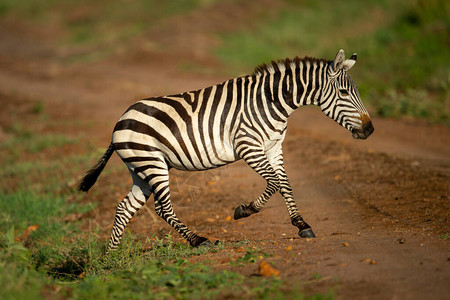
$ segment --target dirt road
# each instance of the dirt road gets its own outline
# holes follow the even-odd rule
[[[264,188],[264,181],[242,162],[211,171],[198,173],[172,172],[173,201],[179,218],[200,234],[231,244],[248,239],[250,245],[272,255],[267,260],[281,272],[281,276],[302,285],[303,289],[312,293],[333,290],[339,299],[448,299],[450,276],[449,228],[450,128],[438,125],[430,125],[422,121],[374,119],[375,133],[366,141],[354,141],[350,134],[313,108],[300,108],[289,120],[288,132],[284,147],[286,168],[294,191],[294,195],[304,217],[316,233],[317,239],[300,239],[295,228],[290,224],[286,208],[280,196],[274,196],[263,211],[246,219],[235,221],[230,219],[236,206],[253,201]],[[220,76],[204,76],[179,70],[175,56],[156,54],[146,60],[133,55],[121,56],[105,62],[75,65],[62,65],[37,51],[6,56],[6,50],[1,50],[0,91],[15,104],[9,110],[20,108],[22,98],[44,101],[50,120],[71,120],[71,126],[53,127],[46,130],[77,137],[84,143],[92,143],[99,147],[107,147],[114,123],[129,104],[141,97],[173,93],[200,88],[228,79]],[[104,239],[108,237],[117,203],[127,192],[126,182],[129,175],[115,157],[108,167],[113,171],[103,175],[95,187],[96,192],[83,197],[83,201],[99,201],[98,208],[83,217],[100,226]],[[170,227],[155,217],[151,203],[136,216],[129,227],[133,232],[148,235],[155,233],[164,234],[171,231]],[[229,256],[238,255],[231,246],[214,257],[217,268],[229,267]],[[258,272],[256,263],[253,268],[236,270],[249,276]],[[0,131],[0,137],[5,140],[8,134]]]

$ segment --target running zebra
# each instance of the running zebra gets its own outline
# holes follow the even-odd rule
[[[347,72],[356,63],[356,54],[345,60],[344,50],[340,50],[333,61],[306,57],[283,60],[260,66],[250,75],[237,78],[203,89],[170,96],[143,99],[132,105],[122,116],[114,128],[111,144],[104,155],[82,180],[78,189],[87,192],[96,181],[114,150],[121,157],[131,173],[133,185],[129,193],[118,206],[107,251],[117,248],[126,226],[135,213],[145,204],[150,195],[154,195],[156,213],[185,238],[191,246],[208,245],[209,241],[193,232],[176,217],[170,200],[169,179],[169,168],[191,171],[211,169],[242,159],[257,173],[267,181],[266,190],[255,200],[235,208],[234,219],[246,217],[259,212],[274,193],[279,191],[285,200],[292,224],[298,227],[300,238],[315,237],[311,228],[303,219],[294,201],[291,186],[286,175],[283,161],[282,142],[285,137],[288,117],[298,107],[304,105],[317,105],[329,117],[351,132],[355,139],[366,139],[374,130],[367,111],[362,103],[356,86]]]

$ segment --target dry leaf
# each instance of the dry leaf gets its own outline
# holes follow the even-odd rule
[[[262,261],[259,265],[259,274],[262,276],[267,277],[274,276],[278,276],[280,275],[280,271],[274,268],[268,263],[266,261]]]
[[[292,246],[287,246],[289,247],[286,247],[287,252],[288,251],[292,250]]]
[[[39,228],[38,225],[31,225],[27,227],[25,231],[24,231],[22,235],[22,239],[24,240],[28,239],[29,235],[33,232],[37,230]]]
[[[362,262],[367,263],[372,265],[376,264],[376,261],[368,258],[361,261]]]
[[[344,247],[349,247],[349,243],[345,242],[342,244]]]

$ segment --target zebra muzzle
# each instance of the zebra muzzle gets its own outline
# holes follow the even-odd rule
[[[363,127],[358,129],[356,128],[352,129],[352,134],[353,138],[358,139],[365,139],[369,137],[374,131],[374,128],[371,121],[370,121],[361,126]]]

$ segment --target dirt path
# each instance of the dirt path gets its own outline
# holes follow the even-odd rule
[[[424,122],[374,119],[375,133],[366,141],[354,141],[350,134],[313,108],[302,108],[290,118],[287,137],[284,144],[286,169],[303,216],[312,226],[318,238],[311,240],[300,239],[295,228],[290,223],[284,203],[279,195],[274,196],[261,213],[239,221],[228,220],[236,206],[254,200],[264,188],[264,182],[242,162],[211,171],[198,173],[172,172],[173,201],[178,215],[192,229],[213,239],[219,239],[231,245],[236,241],[250,240],[250,245],[272,255],[268,260],[281,272],[281,276],[294,283],[301,282],[304,289],[311,292],[325,292],[332,288],[339,299],[448,299],[450,276],[450,255],[447,238],[449,229],[450,129],[443,126],[429,125]],[[133,55],[88,65],[60,65],[38,51],[9,57],[1,50],[0,55],[0,90],[19,106],[21,97],[44,101],[49,118],[71,120],[75,127],[51,129],[69,135],[75,135],[85,141],[106,148],[114,124],[122,112],[135,100],[141,97],[172,93],[201,88],[228,79],[180,72],[175,55],[154,53],[145,60]],[[127,192],[127,188],[110,190],[110,186],[123,187],[129,176],[125,170],[117,168],[121,163],[115,157],[108,167],[113,171],[102,176],[95,188],[97,192],[84,196],[83,201],[99,201],[98,208],[84,217],[100,227],[104,238],[108,235],[117,203]],[[128,228],[134,232],[148,235],[155,233],[164,234],[171,231],[170,227],[154,216],[152,204],[140,211]],[[241,255],[229,248],[216,256],[217,268],[229,267],[229,256]],[[257,264],[252,268],[237,271],[249,275],[257,273]],[[0,140],[8,137],[0,130]]]

